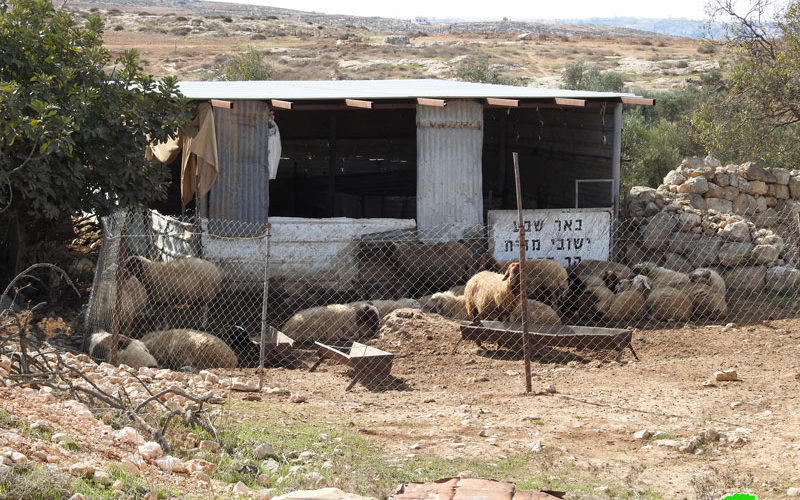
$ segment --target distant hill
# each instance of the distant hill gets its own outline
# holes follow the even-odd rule
[[[711,24],[707,21],[682,18],[668,18],[654,19],[630,17],[615,17],[609,18],[564,19],[538,21],[554,24],[590,25],[626,28],[668,35],[698,39],[710,36],[714,39],[720,39],[724,34],[724,27],[718,23]]]

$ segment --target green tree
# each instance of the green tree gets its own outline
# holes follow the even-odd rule
[[[263,54],[259,52],[253,47],[249,47],[245,52],[236,55],[229,61],[223,65],[222,70],[225,79],[229,81],[270,80],[272,72],[272,67],[266,60]]]
[[[583,60],[579,60],[566,65],[562,73],[562,88],[567,89],[597,91],[620,92],[624,89],[624,80],[620,74],[612,71],[603,71],[598,67],[594,65],[586,65]]]
[[[0,115],[0,209],[5,217],[22,217],[27,221],[62,218],[80,211],[106,212],[114,206],[146,203],[165,195],[167,175],[165,167],[145,161],[144,150],[150,140],[164,140],[188,118],[185,100],[180,96],[174,77],[158,81],[143,73],[135,51],[124,52],[109,75],[104,70],[110,63],[110,54],[102,45],[102,23],[96,16],[80,23],[68,12],[54,8],[50,0],[0,0]]]
[[[755,0],[743,11],[736,9],[742,4],[731,0],[719,0],[712,7],[713,18],[727,23],[726,51],[723,64],[727,78],[715,93],[710,93],[697,109],[692,119],[694,138],[712,154],[725,161],[759,160],[767,166],[792,166],[800,162],[800,149],[796,147],[800,137],[800,2],[792,0],[781,7],[768,0]]]
[[[495,69],[491,68],[488,55],[480,52],[479,54],[465,58],[456,69],[455,76],[458,80],[472,82],[522,86],[521,80],[503,76]]]

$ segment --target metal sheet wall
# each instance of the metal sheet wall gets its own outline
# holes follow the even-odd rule
[[[463,236],[464,229],[482,224],[482,208],[483,204],[482,185],[483,109],[478,102],[450,100],[444,108],[417,106],[417,221],[419,229],[438,233],[443,237],[438,239],[457,239]],[[442,228],[449,225],[452,229],[446,234],[441,232]]]
[[[265,222],[267,218],[269,197],[267,161],[267,136],[268,108],[265,103],[258,101],[237,101],[232,109],[214,108],[214,114],[218,151],[219,175],[208,196],[208,217],[213,219],[234,220],[248,222]]]

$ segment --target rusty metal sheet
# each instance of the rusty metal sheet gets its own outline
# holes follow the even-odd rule
[[[472,478],[445,478],[433,482],[423,483],[407,483],[400,486],[390,499],[395,500],[556,500],[563,498],[564,492],[548,491],[517,491],[514,483]]]

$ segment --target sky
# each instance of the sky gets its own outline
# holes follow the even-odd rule
[[[253,4],[330,14],[340,14],[364,16],[376,16],[409,19],[419,16],[433,18],[499,20],[505,17],[512,20],[551,19],[579,19],[593,17],[615,17],[619,16],[649,18],[676,18],[705,19],[704,0],[635,1],[630,0],[498,0],[486,3],[478,1],[450,0],[405,0],[392,2],[376,0],[235,0],[235,3]]]

